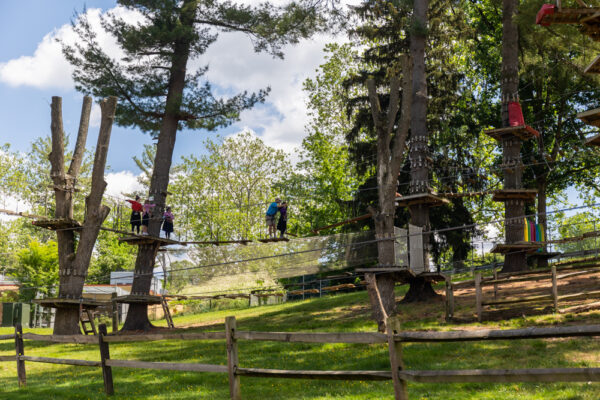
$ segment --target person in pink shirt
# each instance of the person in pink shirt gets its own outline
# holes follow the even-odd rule
[[[171,207],[167,207],[167,208],[163,215],[163,224],[162,229],[165,233],[165,237],[170,240],[170,235],[173,231],[173,224],[174,216],[171,211]]]
[[[155,208],[155,204],[151,204],[149,200],[145,200],[143,207],[142,224],[142,235],[148,235],[148,228],[150,216],[150,211],[154,206]]]

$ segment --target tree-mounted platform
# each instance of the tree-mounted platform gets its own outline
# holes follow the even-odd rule
[[[591,15],[587,16],[581,18],[580,23],[581,25],[580,32],[588,36],[595,41],[600,41],[600,8],[592,8],[596,12]]]
[[[128,295],[120,296],[113,298],[115,299],[111,300],[117,303],[134,304],[149,304],[147,305],[161,304],[163,300],[163,296],[145,295],[133,295]]]
[[[489,130],[484,131],[485,134],[491,137],[496,140],[500,141],[513,138],[519,139],[525,141],[539,136],[539,132],[527,125],[521,125],[517,126],[513,126]]]
[[[412,279],[417,276],[411,271],[409,267],[405,266],[373,266],[375,267],[363,268],[359,268],[355,269],[355,273],[373,273],[377,275],[392,275],[393,279],[397,282],[404,283],[408,283]]]
[[[518,199],[524,200],[528,202],[534,202],[537,194],[537,189],[503,189],[493,191],[492,201],[501,202]]]
[[[43,228],[50,230],[74,230],[79,229],[83,226],[79,222],[73,219],[67,218],[57,218],[55,219],[41,219],[32,221],[32,224],[38,227]]]
[[[284,241],[286,242],[290,240],[289,238],[284,237],[282,238],[272,238],[262,239],[258,239],[258,241],[263,243],[278,242]]]
[[[593,61],[585,68],[584,73],[595,74],[599,74],[600,72],[600,55],[596,57],[595,57]]]
[[[433,282],[443,282],[447,280],[448,278],[447,276],[441,273],[437,272],[423,272],[425,273],[421,273],[416,276],[417,278],[421,277]]]
[[[107,302],[96,301],[88,299],[77,299],[55,298],[46,298],[44,299],[34,299],[33,302],[43,307],[52,308],[76,308],[81,306],[87,309],[91,309],[111,305]]]
[[[600,134],[599,134],[587,139],[586,138],[585,145],[588,146],[600,146]]]
[[[536,18],[536,23],[543,26],[548,26],[554,24],[582,24],[585,19],[592,16],[600,11],[600,8],[560,8],[554,5],[548,4],[544,4],[539,11]]]
[[[576,117],[581,120],[585,123],[593,126],[600,127],[600,108],[595,108],[597,109],[594,109],[583,112],[577,114]]]
[[[246,245],[251,242],[251,240],[247,240],[243,239],[245,240],[236,240],[214,241],[192,241],[184,242],[187,244],[202,245],[206,244],[207,245],[215,245],[215,246],[231,244],[239,244]]]
[[[122,237],[117,240],[132,245],[143,245],[157,243],[161,246],[174,245],[179,245],[186,246],[186,242],[181,242],[169,239],[146,235],[134,235],[132,236]]]
[[[430,207],[440,206],[449,203],[448,200],[435,194],[429,193],[420,193],[418,194],[408,195],[396,198],[396,205],[400,207],[407,207],[417,205],[426,205]]]
[[[506,254],[523,252],[528,253],[532,253],[536,251],[542,247],[542,245],[538,243],[530,242],[516,242],[518,243],[504,244],[496,244],[490,251],[490,253]]]

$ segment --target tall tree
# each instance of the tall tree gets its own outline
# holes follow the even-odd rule
[[[86,199],[85,219],[79,232],[79,239],[76,246],[75,231],[71,229],[57,229],[58,254],[59,258],[59,284],[58,297],[62,300],[80,299],[92,254],[100,228],[111,209],[101,203],[106,185],[104,174],[111,132],[117,101],[115,96],[102,101],[100,105],[102,116],[93,167],[90,192]],[[52,136],[52,151],[49,155],[56,204],[55,217],[67,221],[73,220],[73,194],[76,181],[82,164],[87,138],[92,99],[88,97],[84,97],[79,129],[74,152],[68,169],[65,173],[64,136],[62,118],[62,98],[54,96],[52,100],[51,108],[52,122],[51,126]],[[79,309],[76,305],[64,303],[64,307],[57,308],[54,326],[54,334],[79,334]]]
[[[502,50],[501,79],[501,105],[502,127],[510,127],[508,107],[510,102],[518,102],[519,98],[519,34],[516,19],[519,4],[519,0],[503,0],[502,5]],[[502,139],[503,156],[506,163],[513,167],[504,169],[504,189],[517,189],[522,188],[522,181],[521,140],[517,138]],[[524,201],[520,199],[510,199],[505,202],[505,234],[507,243],[515,243],[523,240],[523,217],[525,213]],[[516,271],[526,268],[526,254],[522,252],[516,252],[512,251],[505,255],[503,271],[508,272]]]
[[[414,104],[412,61],[410,57],[405,56],[390,67],[389,102],[387,109],[382,108],[374,79],[368,79],[367,84],[373,121],[377,135],[377,171],[378,207],[370,209],[375,225],[378,253],[378,263],[382,266],[395,265],[395,235],[394,224],[397,178],[404,161],[405,148],[411,121],[411,109]],[[394,291],[395,281],[393,274],[382,274],[368,273],[364,275],[368,283],[368,290],[374,317],[378,323],[378,330],[385,331],[386,318],[396,313],[395,295]]]
[[[327,3],[303,1],[280,7],[265,3],[252,7],[224,1],[180,0],[119,0],[119,4],[138,13],[141,18],[140,22],[131,24],[113,14],[103,19],[103,28],[116,39],[125,55],[121,60],[114,59],[102,50],[96,39],[96,34],[86,18],[80,18],[74,26],[80,40],[77,44],[64,46],[64,53],[68,61],[75,67],[73,76],[79,90],[102,96],[116,95],[126,100],[116,117],[117,124],[136,127],[159,136],[149,194],[156,206],[150,220],[149,235],[159,236],[160,218],[165,206],[172,156],[178,129],[183,128],[212,130],[229,124],[238,118],[240,112],[264,100],[267,90],[250,95],[245,92],[226,100],[214,98],[209,82],[201,82],[208,67],[188,72],[188,63],[202,55],[217,38],[219,32],[239,32],[247,34],[252,40],[256,51],[266,51],[274,56],[283,57],[282,46],[298,41],[326,28]],[[139,245],[132,293],[149,293],[152,272],[159,245],[155,243]],[[135,304],[130,307],[124,330],[148,330],[151,326],[147,314],[147,305]]]

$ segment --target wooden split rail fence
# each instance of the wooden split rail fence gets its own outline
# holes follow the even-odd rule
[[[492,277],[484,278],[480,272],[475,272],[474,279],[453,283],[448,280],[446,282],[446,320],[451,320],[454,314],[454,290],[458,288],[474,287],[477,320],[482,322],[483,306],[506,305],[536,302],[552,302],[554,311],[560,313],[582,311],[594,307],[600,307],[600,302],[571,307],[559,310],[559,301],[581,299],[596,298],[600,297],[600,290],[587,291],[558,295],[558,280],[587,274],[600,272],[600,262],[588,263],[584,262],[571,265],[560,266],[554,265],[548,270],[533,270],[501,275],[494,269]],[[551,284],[548,294],[499,299],[499,285],[520,282],[537,281],[550,280]],[[493,300],[483,300],[483,286],[493,285]]]
[[[170,334],[108,335],[106,326],[101,324],[98,337],[75,335],[54,336],[23,333],[21,326],[16,327],[15,334],[0,336],[0,340],[14,340],[16,356],[0,356],[0,362],[16,362],[19,386],[26,386],[26,362],[33,362],[102,368],[105,392],[110,395],[114,394],[113,368],[133,368],[228,374],[230,395],[233,400],[242,399],[240,377],[340,380],[392,380],[396,400],[408,400],[407,382],[436,383],[496,383],[519,382],[600,382],[600,368],[483,369],[457,370],[405,370],[402,354],[402,344],[413,342],[455,342],[600,336],[600,325],[593,325],[495,330],[431,332],[415,331],[402,331],[397,317],[390,317],[387,322],[387,333],[363,332],[318,333],[241,331],[237,329],[235,317],[226,317],[225,332],[207,332]],[[241,367],[238,352],[239,342],[243,340],[308,343],[388,344],[390,369],[370,371],[314,370],[287,370]],[[146,342],[160,340],[226,340],[227,365],[188,363],[154,362],[114,359],[110,358],[110,345],[126,342]],[[99,344],[100,361],[27,356],[25,352],[25,340],[59,343]]]

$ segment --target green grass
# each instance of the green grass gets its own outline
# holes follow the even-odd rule
[[[433,344],[408,344],[404,346],[404,359],[407,369],[445,369],[555,367],[600,367],[600,344],[596,339],[576,339],[480,342]],[[239,310],[224,310],[196,315],[175,316],[177,326],[193,326],[188,330],[222,330],[225,316],[235,315],[240,330],[292,331],[375,331],[375,324],[370,320],[366,292],[359,292],[297,302]],[[240,366],[288,369],[382,370],[389,368],[386,345],[301,344],[239,341]],[[27,363],[27,387],[19,389],[17,385],[15,362],[0,363],[0,399],[104,399],[102,376],[99,368],[61,366],[48,364]],[[116,399],[227,399],[229,395],[226,374],[194,373],[113,368]],[[573,383],[531,384],[409,384],[410,399],[594,399],[600,398],[600,384]],[[252,378],[241,378],[243,399],[393,399],[392,382],[322,381]],[[221,341],[158,341],[160,342],[111,344],[111,358],[152,361],[226,364],[225,342]],[[600,315],[596,313],[580,315],[550,315],[515,319],[498,323],[452,325],[443,322],[443,305],[441,301],[426,305],[400,305],[401,316],[405,329],[472,329],[483,326],[508,328],[576,322],[583,323],[597,321]],[[25,341],[26,355],[99,360],[98,347],[90,345],[49,345],[45,343]],[[4,340],[0,345],[0,355],[14,355],[14,344]],[[0,334],[11,333],[11,329],[0,327]],[[49,333],[48,329],[35,329],[36,333]]]

